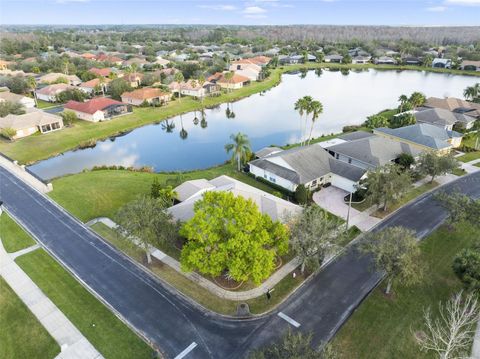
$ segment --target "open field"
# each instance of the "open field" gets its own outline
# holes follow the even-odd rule
[[[365,69],[374,68],[378,70],[411,70],[448,73],[465,75],[480,76],[480,73],[456,70],[428,68],[413,66],[396,66],[367,64],[363,65],[353,64],[346,65],[342,64],[308,63],[280,67],[272,70],[270,76],[262,82],[255,82],[243,88],[214,97],[205,98],[203,102],[186,97],[171,102],[166,106],[158,108],[136,108],[132,114],[120,117],[113,120],[99,123],[92,123],[85,121],[78,121],[71,127],[44,135],[26,137],[13,143],[6,140],[0,140],[0,152],[24,164],[28,164],[57,155],[66,151],[74,149],[89,141],[94,141],[117,135],[147,124],[161,121],[179,114],[201,109],[203,107],[211,107],[227,102],[232,102],[259,92],[265,91],[280,83],[282,73],[304,69],[327,68],[350,69]]]
[[[5,359],[12,358],[47,359],[53,358],[60,353],[60,347],[41,324],[4,280],[0,276],[0,326],[1,330],[0,341],[0,357]]]
[[[471,245],[479,237],[480,229],[462,223],[455,231],[449,231],[444,226],[436,231],[421,243],[422,254],[425,272],[424,278],[420,284],[410,287],[406,287],[394,282],[392,297],[387,298],[383,293],[385,282],[375,289],[372,293],[354,313],[347,323],[342,327],[333,341],[334,345],[340,352],[340,358],[356,358],[360,359],[369,358],[388,359],[399,358],[435,358],[430,354],[421,352],[414,336],[415,332],[423,329],[423,310],[430,306],[435,312],[438,302],[447,300],[449,296],[461,289],[461,284],[454,274],[451,267],[454,256],[462,249]]]

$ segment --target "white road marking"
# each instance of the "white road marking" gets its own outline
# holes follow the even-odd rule
[[[181,359],[183,358],[194,349],[197,345],[194,341],[192,344],[191,344],[184,350],[173,359]]]
[[[279,312],[278,315],[280,317],[292,325],[297,328],[300,327],[301,324],[297,322],[290,317],[283,313],[284,312]]]

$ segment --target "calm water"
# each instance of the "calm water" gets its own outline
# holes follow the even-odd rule
[[[317,122],[314,131],[314,137],[326,134],[340,132],[345,125],[361,124],[367,116],[385,109],[397,106],[397,99],[402,94],[409,94],[414,91],[420,91],[429,96],[443,97],[448,96],[462,97],[463,89],[475,83],[477,79],[473,77],[412,71],[379,71],[371,69],[366,71],[354,72],[345,75],[340,72],[325,71],[319,76],[313,71],[309,71],[304,79],[300,74],[284,74],[280,85],[262,94],[257,94],[229,105],[235,114],[235,118],[227,118],[226,114],[227,104],[205,111],[205,122],[194,123],[195,116],[201,120],[201,113],[190,113],[168,120],[176,126],[171,132],[167,132],[164,125],[149,125],[135,130],[123,136],[97,143],[96,148],[71,151],[57,157],[42,161],[29,168],[43,178],[48,179],[70,173],[76,173],[96,165],[151,166],[157,171],[170,171],[200,169],[223,163],[228,157],[224,150],[224,145],[229,142],[229,136],[233,133],[242,132],[249,136],[253,150],[273,144],[281,145],[298,142],[300,134],[300,124],[299,115],[293,110],[294,102],[303,95],[310,95],[323,103],[324,111]],[[184,140],[180,137],[182,126],[188,136]]]

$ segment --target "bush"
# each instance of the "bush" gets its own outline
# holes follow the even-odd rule
[[[349,126],[345,126],[342,128],[342,132],[344,132],[344,133],[357,131],[361,129],[361,126],[359,125],[347,125]]]
[[[24,107],[19,103],[17,103],[9,101],[4,101],[6,102],[0,102],[0,117],[4,117],[10,114],[20,115],[25,113]]]
[[[480,290],[480,243],[472,248],[465,249],[458,254],[454,259],[452,267],[456,275],[460,279],[467,289],[474,290]]]
[[[298,185],[296,190],[295,193],[295,198],[298,203],[304,205],[308,203],[310,195],[309,192],[303,184],[299,184],[301,185]]]
[[[3,128],[2,130],[1,128],[0,134],[4,137],[10,140],[13,140],[15,135],[16,135],[17,131],[15,129],[11,128]]]

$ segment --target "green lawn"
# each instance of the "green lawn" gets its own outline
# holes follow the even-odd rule
[[[59,264],[43,250],[37,250],[17,258],[16,262],[39,287],[105,358],[117,359],[122,358],[151,358],[152,351],[149,346],[78,282]]]
[[[16,222],[9,217],[7,213],[3,213],[0,217],[0,238],[4,247],[7,252],[12,253],[31,246],[37,243],[16,223]]]
[[[207,98],[202,102],[187,97],[173,101],[166,106],[159,108],[136,108],[133,114],[100,123],[93,123],[86,121],[79,121],[72,127],[39,136],[31,136],[12,142],[6,140],[0,141],[0,152],[24,164],[28,164],[57,155],[66,151],[77,148],[80,144],[106,138],[148,124],[164,120],[179,114],[201,109],[203,107],[209,107],[218,105],[222,103],[235,101],[259,92],[265,91],[278,84],[281,80],[281,75],[286,72],[304,69],[327,68],[350,69],[363,69],[374,68],[380,70],[412,70],[480,76],[478,73],[455,70],[427,68],[411,66],[395,66],[367,64],[363,65],[349,64],[351,65],[308,63],[281,67],[271,71],[270,77],[261,82],[256,82],[235,91],[224,93],[220,96]],[[41,103],[41,107],[46,104]]]
[[[458,160],[464,162],[469,162],[478,159],[480,159],[480,151],[476,151],[474,152],[469,152],[464,154],[464,155],[457,157]]]
[[[0,341],[0,358],[9,359],[19,358],[38,359],[48,359],[53,358],[60,353],[60,347],[21,300],[3,279],[0,276],[0,326],[1,330]]]
[[[53,199],[84,222],[94,218],[104,216],[113,218],[120,207],[141,194],[149,194],[151,184],[156,177],[162,185],[169,184],[175,186],[187,180],[203,178],[211,179],[221,175],[227,175],[270,193],[275,190],[271,187],[254,179],[246,174],[237,172],[229,163],[228,164],[208,169],[181,173],[153,173],[135,172],[123,170],[112,170],[90,171],[58,178],[53,181],[53,191],[48,194]]]
[[[149,267],[152,272],[160,278],[169,283],[181,292],[206,308],[221,314],[235,315],[237,306],[240,302],[222,299],[180,274],[173,269],[155,259]],[[265,296],[263,296],[247,301],[250,307],[250,311],[255,314],[263,313],[273,308],[295,288],[303,282],[304,278],[299,274],[294,278],[289,275],[276,285],[271,300],[267,300]],[[133,247],[120,239],[115,232],[101,223],[96,223],[92,227],[95,231],[117,248],[137,261],[143,264],[145,255],[138,247]]]
[[[462,176],[466,174],[467,172],[462,168],[456,168],[452,171],[452,175],[453,174],[457,176]]]
[[[429,306],[436,309],[439,301],[445,301],[452,294],[461,289],[461,284],[454,274],[451,268],[453,257],[463,248],[470,246],[480,236],[480,230],[469,225],[461,225],[458,229],[452,232],[443,227],[433,233],[421,244],[422,256],[425,263],[425,277],[421,284],[410,287],[394,284],[392,297],[387,299],[383,294],[384,283],[371,294],[355,312],[333,340],[334,345],[340,352],[340,358],[355,358],[359,359],[368,358],[384,359],[423,358],[435,358],[434,356],[420,351],[413,334],[416,331],[423,330],[423,309]]]
[[[61,105],[61,103],[56,103],[48,102],[43,100],[37,99],[37,107],[40,109],[42,109],[57,106]]]

